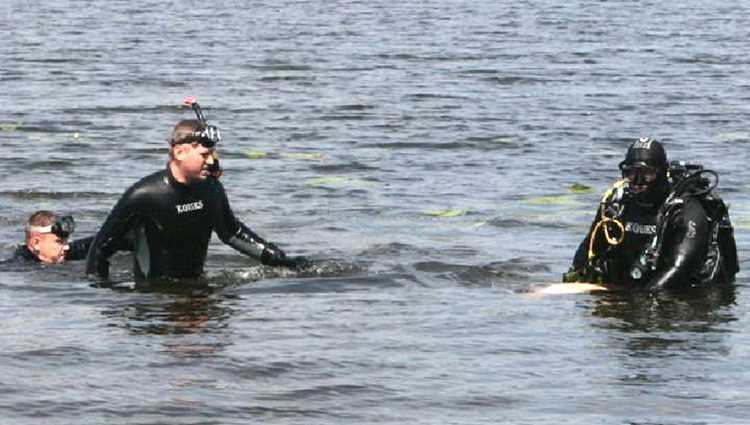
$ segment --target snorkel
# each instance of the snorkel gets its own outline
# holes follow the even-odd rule
[[[200,106],[198,103],[196,98],[192,96],[188,96],[183,99],[183,104],[192,108],[201,127],[200,131],[193,132],[193,136],[205,147],[212,148],[221,140],[221,134],[219,130],[216,126],[210,125],[207,122]],[[218,179],[223,173],[223,169],[220,167],[218,155],[214,149],[212,153],[213,159],[213,164],[209,165],[209,169],[211,176]]]
[[[221,139],[221,135],[219,130],[216,126],[210,125],[207,122],[201,108],[198,103],[196,97],[189,96],[183,99],[183,104],[191,107],[195,113],[198,121],[201,126],[201,130],[196,132],[192,135],[203,145],[208,148],[214,147]]]

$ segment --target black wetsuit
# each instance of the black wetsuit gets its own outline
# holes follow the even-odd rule
[[[92,236],[86,238],[75,240],[69,243],[69,249],[66,253],[65,258],[66,261],[71,261],[82,260],[86,258],[88,252],[94,237]],[[13,256],[7,259],[2,261],[2,263],[17,263],[40,262],[39,258],[29,250],[26,245],[19,245],[16,250]]]
[[[87,273],[107,278],[109,270],[109,259],[124,238],[132,238],[134,254],[134,270],[136,279],[165,277],[170,278],[182,278],[197,277],[202,274],[211,234],[214,230],[221,240],[241,252],[260,260],[265,264],[274,264],[273,260],[285,257],[282,252],[251,231],[233,215],[222,184],[213,178],[187,185],[177,182],[167,169],[145,177],[128,189],[115,206],[98,233],[88,255]]]
[[[626,204],[621,221],[625,229],[625,237],[622,243],[613,247],[606,255],[607,275],[604,280],[609,283],[627,285],[645,285],[652,288],[669,287],[682,287],[697,283],[710,283],[714,280],[727,278],[726,273],[716,273],[723,266],[716,263],[719,248],[706,212],[698,198],[689,197],[682,200],[683,204],[664,224],[666,228],[658,262],[654,271],[640,279],[632,278],[631,272],[657,231],[657,216],[659,208],[652,206],[642,206],[633,201]],[[586,262],[591,230],[577,250],[573,263],[573,269],[581,270]],[[595,251],[600,252],[607,249],[605,240],[596,240]]]
[[[604,280],[609,283],[620,284],[632,284],[630,276],[631,267],[639,258],[643,250],[656,232],[656,220],[659,207],[654,205],[641,205],[635,202],[629,202],[625,207],[620,220],[625,230],[625,237],[619,245],[609,246],[603,238],[599,237],[594,243],[594,252],[599,253],[607,252],[606,257],[606,263]],[[577,270],[583,269],[586,262],[592,232],[601,215],[601,205],[596,213],[594,221],[589,232],[576,251],[573,262],[573,268]]]

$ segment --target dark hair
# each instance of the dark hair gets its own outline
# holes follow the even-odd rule
[[[195,137],[194,133],[201,130],[203,126],[197,119],[186,119],[178,122],[173,129],[169,141],[171,145],[193,142],[191,139]]]

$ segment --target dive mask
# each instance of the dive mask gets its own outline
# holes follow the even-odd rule
[[[660,168],[640,163],[624,165],[620,166],[622,177],[626,179],[631,183],[635,185],[652,185],[658,180],[661,171]]]
[[[43,233],[51,233],[61,238],[67,238],[75,231],[75,222],[73,216],[63,216],[57,218],[53,224],[48,226],[41,226],[27,225],[26,229],[30,232]]]
[[[192,136],[180,143],[189,143],[196,142],[209,149],[214,147],[221,139],[221,135],[219,129],[215,126],[207,124],[207,122],[197,101],[194,97],[187,97],[183,100],[183,104],[190,106],[196,114],[197,119],[201,124],[201,130],[193,132]]]
[[[194,141],[196,141],[204,147],[208,148],[212,148],[221,140],[221,136],[220,132],[218,128],[212,125],[207,125],[200,131],[195,131],[192,136]]]

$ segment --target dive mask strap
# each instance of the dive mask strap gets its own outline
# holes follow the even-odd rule
[[[58,218],[53,224],[46,226],[26,225],[26,231],[32,233],[40,233],[45,234],[50,233],[62,238],[66,238],[75,231],[75,221],[72,216],[64,216]]]

